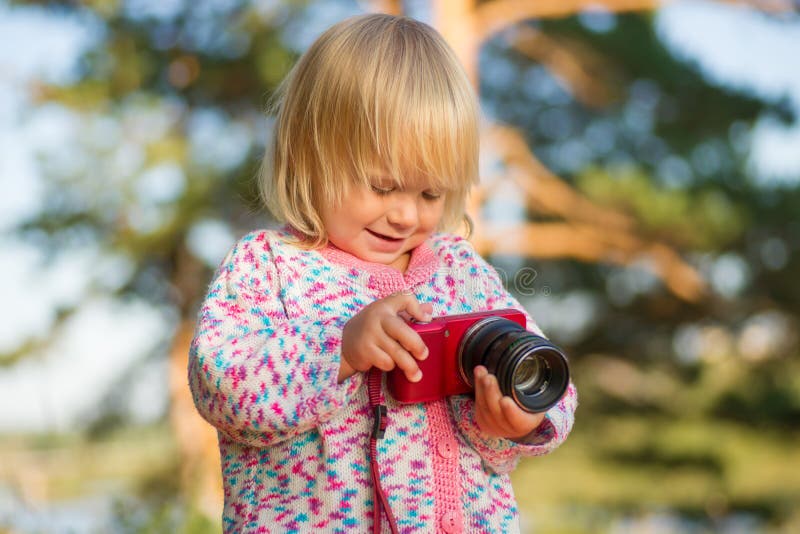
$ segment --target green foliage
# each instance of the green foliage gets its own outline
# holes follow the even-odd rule
[[[633,214],[646,232],[655,238],[672,242],[685,249],[707,251],[723,250],[742,237],[749,224],[749,215],[745,206],[737,205],[719,187],[709,186],[693,189],[669,189],[659,185],[647,174],[633,167],[615,168],[587,168],[576,178],[576,185],[590,198],[601,204],[620,209]]]
[[[560,261],[536,262],[539,279],[555,291],[548,299],[588,294],[596,305],[586,328],[562,341],[570,354],[581,402],[573,436],[552,456],[523,461],[513,478],[523,517],[538,532],[621,531],[631,521],[667,514],[675,531],[713,531],[728,518],[745,517],[747,531],[800,531],[800,480],[797,425],[800,420],[800,380],[796,339],[758,361],[726,345],[707,343],[692,362],[679,361],[675,347],[680,329],[712,323],[736,343],[748,318],[765,311],[779,311],[795,332],[800,301],[800,223],[800,188],[795,182],[779,188],[761,186],[747,165],[747,141],[756,119],[766,113],[795,121],[785,104],[765,102],[706,79],[698,67],[673,57],[655,33],[650,16],[617,15],[615,28],[605,33],[590,32],[575,18],[538,22],[536,28],[575,50],[590,50],[601,57],[604,71],[597,76],[614,98],[606,109],[588,109],[562,88],[551,72],[509,47],[504,35],[485,45],[481,58],[483,103],[497,119],[522,129],[540,160],[596,203],[632,214],[644,235],[673,245],[710,280],[721,255],[742,259],[748,270],[745,288],[731,295],[713,294],[700,304],[683,303],[656,284],[640,284],[634,269]],[[187,251],[186,237],[201,220],[225,221],[236,236],[264,223],[253,184],[266,134],[264,107],[298,55],[284,41],[283,28],[300,17],[304,2],[267,2],[274,11],[247,1],[179,3],[171,17],[137,16],[116,0],[93,0],[79,3],[40,3],[58,15],[83,14],[99,24],[99,40],[80,61],[80,78],[69,86],[39,85],[31,87],[38,104],[68,112],[85,127],[69,147],[73,160],[42,154],[46,207],[13,231],[54,256],[87,241],[132,261],[131,277],[112,289],[94,283],[90,291],[139,296],[184,318],[192,318],[210,269]],[[4,471],[19,464],[48,471],[48,497],[62,502],[110,485],[121,494],[116,502],[114,532],[219,532],[219,525],[182,500],[177,483],[178,461],[166,426],[142,431],[107,405],[85,436],[8,437],[0,442],[3,480],[18,480]],[[185,184],[174,198],[153,201],[139,194],[142,174],[165,162],[179,166]],[[0,367],[12,365],[41,352],[50,339],[33,339],[0,356]],[[765,262],[764,244],[773,239],[785,262]],[[235,157],[213,151],[231,140],[243,150]],[[632,285],[629,299],[614,298],[618,281]],[[60,310],[57,325],[62,325],[74,310]],[[574,315],[563,312],[554,321],[575,321]],[[543,300],[548,315],[556,300]],[[198,134],[212,139],[199,145]],[[149,213],[158,224],[144,223]]]
[[[198,510],[174,501],[155,503],[145,507],[146,513],[142,513],[143,509],[142,503],[133,501],[129,502],[117,501],[114,508],[114,520],[110,527],[113,532],[120,534],[214,534],[221,532],[221,525],[219,521],[212,520]]]
[[[549,19],[541,22],[543,29],[552,34],[578,40],[590,45],[591,49],[602,55],[613,65],[622,85],[628,87],[637,80],[652,80],[663,97],[658,99],[656,111],[656,133],[666,139],[681,152],[692,150],[702,141],[726,132],[736,120],[753,121],[765,106],[764,102],[712,83],[704,78],[697,65],[687,63],[672,55],[654,30],[652,14],[626,14],[615,17],[615,28],[607,33],[592,33],[581,25],[577,18]]]
[[[670,377],[678,387],[664,390],[660,373],[638,374],[642,397],[655,388],[665,394],[648,400],[653,407],[647,415],[625,410],[602,410],[609,396],[619,398],[620,390],[582,387],[575,429],[565,444],[551,456],[524,460],[512,476],[522,512],[535,520],[539,532],[604,532],[614,530],[624,520],[644,522],[665,513],[674,523],[672,531],[714,531],[720,520],[735,511],[749,532],[791,532],[800,519],[795,503],[800,502],[800,475],[788,467],[800,463],[796,417],[800,392],[797,365],[785,362],[748,363],[730,360],[699,364],[699,379],[684,382],[677,374]],[[741,400],[732,413],[720,413],[720,406],[732,407],[727,399],[732,395]],[[761,395],[770,389],[758,384],[778,381],[780,394]],[[586,374],[578,374],[576,382],[589,385]]]

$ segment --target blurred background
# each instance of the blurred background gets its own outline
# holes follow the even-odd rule
[[[271,123],[264,113],[267,100],[294,61],[325,28],[346,16],[369,11],[404,13],[434,25],[457,50],[484,106],[482,181],[471,198],[475,246],[498,268],[507,286],[570,356],[581,400],[572,436],[551,456],[524,460],[513,476],[524,532],[554,533],[627,532],[800,532],[800,367],[797,330],[800,296],[800,21],[796,1],[466,1],[90,0],[79,2],[0,2],[0,295],[4,304],[0,326],[0,533],[63,532],[219,532],[221,496],[215,435],[194,412],[186,383],[186,355],[199,303],[213,270],[234,241],[248,231],[274,224],[259,204],[254,180]]]

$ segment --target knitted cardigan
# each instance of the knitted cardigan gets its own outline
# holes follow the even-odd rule
[[[372,421],[364,373],[358,373],[338,384],[342,329],[347,321],[369,303],[404,289],[412,290],[420,302],[431,302],[435,316],[513,307],[525,311],[504,288],[495,270],[477,254],[466,239],[438,233],[413,251],[405,274],[385,265],[367,263],[331,245],[313,252],[290,245],[290,229],[254,231],[240,240],[222,261],[200,310],[189,359],[189,383],[198,412],[218,430],[224,486],[224,532],[365,532],[372,528],[373,497],[368,454]],[[547,412],[544,422],[524,444],[483,434],[474,420],[472,397],[461,395],[422,404],[398,404],[386,393],[389,424],[384,438],[377,443],[382,485],[401,532],[518,532],[517,507],[508,475],[520,457],[546,454],[563,442],[572,427],[577,394],[572,384],[561,401]],[[541,332],[528,316],[528,330]]]

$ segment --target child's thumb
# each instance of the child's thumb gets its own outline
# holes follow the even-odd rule
[[[403,310],[412,318],[420,322],[429,322],[432,317],[432,304],[428,303],[420,303],[414,294],[409,290],[402,290],[399,294],[403,299]]]
[[[430,303],[423,303],[420,305],[423,313],[427,315],[430,318],[432,315],[433,309],[433,305]]]
[[[414,301],[408,310],[413,318],[420,322],[430,322],[432,318],[432,304],[428,303],[421,303],[413,296]]]

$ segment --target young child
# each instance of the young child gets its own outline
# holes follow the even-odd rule
[[[262,176],[266,203],[283,228],[251,232],[238,242],[220,265],[203,304],[190,354],[189,379],[197,409],[218,431],[224,482],[225,504],[223,522],[225,532],[364,532],[373,528],[376,503],[370,471],[370,438],[373,422],[364,371],[400,369],[411,382],[421,379],[417,362],[428,356],[428,349],[406,320],[522,306],[505,290],[495,270],[476,254],[468,241],[451,233],[465,220],[464,203],[469,187],[477,181],[478,113],[476,98],[453,52],[433,28],[411,19],[380,14],[349,18],[326,31],[300,59],[280,88],[273,144],[264,161]],[[378,479],[400,532],[518,532],[517,508],[508,475],[520,457],[546,454],[563,442],[572,426],[577,393],[571,384],[559,403],[545,414],[529,414],[501,394],[496,379],[480,366],[475,370],[476,395],[459,395],[432,402],[400,405],[386,394],[388,427],[377,445]],[[388,513],[379,528],[389,532]],[[529,317],[528,330],[540,332]]]

